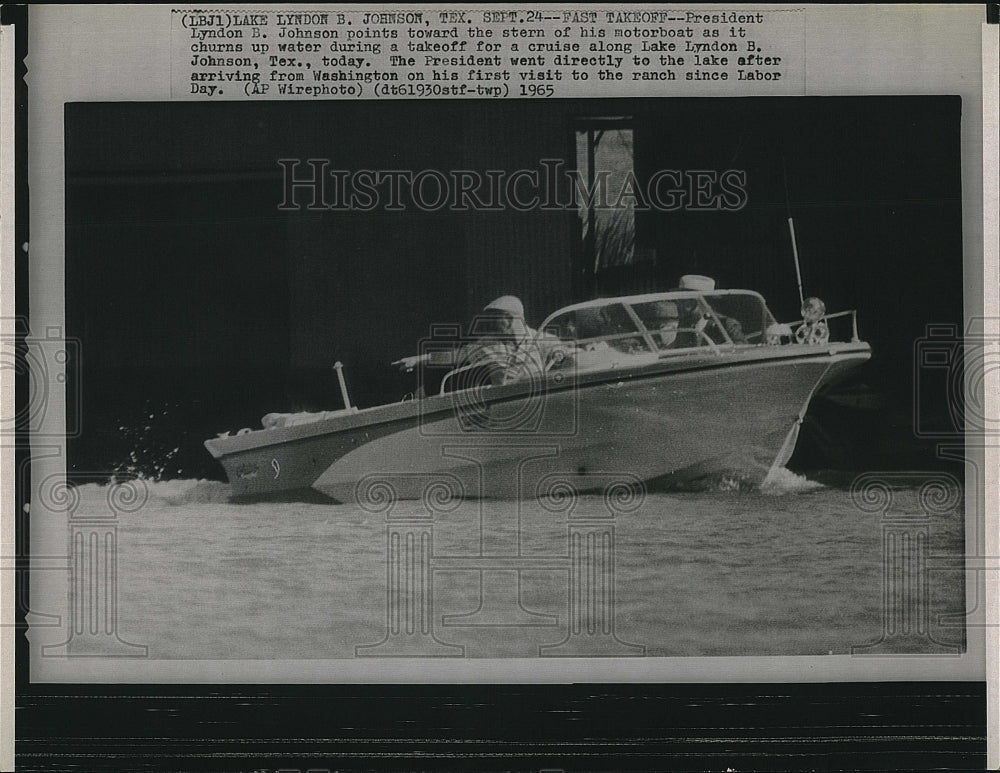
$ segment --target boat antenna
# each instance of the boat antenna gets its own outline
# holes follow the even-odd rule
[[[343,365],[341,361],[337,361],[333,367],[337,374],[338,379],[341,392],[345,408],[350,409],[352,408],[343,372]]]
[[[800,304],[804,304],[801,273],[793,218],[791,214],[789,193],[788,192],[787,170],[784,155],[782,159],[784,185],[785,186],[787,219],[792,247],[797,280],[798,293],[800,300]]]

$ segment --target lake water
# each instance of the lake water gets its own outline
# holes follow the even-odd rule
[[[387,513],[368,512],[356,506],[311,504],[232,504],[227,484],[211,481],[146,482],[148,500],[134,512],[118,515],[119,634],[127,641],[148,645],[151,659],[351,658],[358,654],[446,654],[477,658],[588,654],[642,654],[649,656],[849,654],[852,648],[881,640],[887,620],[892,630],[883,647],[902,652],[932,651],[941,643],[963,645],[963,628],[940,615],[960,616],[965,606],[963,572],[929,570],[937,557],[963,554],[962,492],[951,492],[958,506],[925,519],[917,486],[895,489],[891,514],[915,517],[902,537],[883,514],[859,506],[846,488],[826,487],[789,473],[768,491],[716,491],[651,495],[618,511],[599,496],[582,496],[570,511],[557,511],[538,502],[465,502],[447,512],[429,513],[420,502],[399,502]],[[904,592],[884,597],[886,555],[905,543],[932,560],[889,580]],[[107,513],[107,486],[81,485],[78,513]],[[900,628],[901,604],[915,602],[904,625]]]

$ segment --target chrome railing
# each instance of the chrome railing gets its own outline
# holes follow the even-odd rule
[[[828,320],[850,316],[851,320],[852,334],[851,343],[859,343],[860,339],[858,330],[857,315],[857,310],[850,310],[826,314],[818,321],[830,322]],[[786,324],[792,328],[797,328],[805,323],[805,319],[800,319]]]

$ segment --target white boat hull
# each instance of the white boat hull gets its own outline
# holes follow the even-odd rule
[[[620,479],[651,490],[681,486],[695,478],[722,474],[743,484],[757,485],[791,457],[799,424],[815,391],[871,357],[867,343],[817,346],[749,347],[734,351],[678,357],[653,357],[645,364],[615,372],[550,374],[545,383],[508,385],[479,392],[460,392],[359,411],[304,425],[267,429],[205,442],[225,468],[237,497],[250,499],[320,497],[335,501],[378,505],[380,498],[416,499],[429,497],[526,498],[550,495],[556,482],[586,492]]]

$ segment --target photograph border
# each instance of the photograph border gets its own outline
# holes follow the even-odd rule
[[[833,766],[888,756],[900,769],[923,762],[927,754],[937,752],[936,761],[949,759],[955,768],[984,760],[979,749],[996,723],[996,656],[988,658],[988,682],[809,684],[749,683],[728,686],[701,684],[474,685],[336,685],[316,686],[267,684],[266,672],[256,685],[212,685],[200,679],[190,685],[44,685],[31,682],[24,657],[16,665],[19,724],[31,728],[32,736],[18,735],[23,765],[67,763],[84,753],[65,751],[69,739],[86,737],[97,709],[115,717],[116,730],[132,728],[135,742],[131,755],[122,752],[121,741],[128,733],[97,736],[88,753],[99,770],[123,769],[156,753],[189,770],[248,770],[249,761],[262,760],[255,769],[326,767],[344,769],[381,760],[396,768],[428,763],[433,768],[458,768],[476,758],[476,768],[618,768],[618,758],[588,752],[588,742],[570,743],[561,758],[557,742],[538,743],[531,739],[533,723],[549,722],[555,709],[544,705],[546,695],[554,694],[570,705],[577,704],[587,721],[606,724],[619,744],[635,751],[621,755],[633,769],[669,764],[672,769],[707,769],[721,763],[741,770],[740,763],[776,769],[810,754],[806,735],[826,723],[856,718],[857,702],[884,708],[885,718],[917,717],[912,733],[905,737],[888,730],[892,723],[856,725],[875,739],[866,745],[864,733],[844,735],[844,747],[823,758]],[[468,708],[481,703],[502,714],[513,709],[523,712],[508,746],[489,738],[487,718],[469,725],[463,752],[441,751],[447,734],[415,741],[407,737],[379,740],[380,750],[349,751],[371,741],[366,734],[331,739],[327,752],[317,750],[323,734],[296,736],[295,728],[316,727],[316,717],[344,712],[341,727],[348,728],[362,705],[408,700],[438,719],[456,701]],[[715,712],[700,729],[710,732],[742,727],[745,733],[694,740],[680,732],[657,751],[650,740],[630,736],[628,727],[614,720],[611,707],[644,700],[663,709],[677,701],[715,706]],[[262,728],[277,705],[285,708],[288,733],[280,738],[251,735],[240,741],[211,738],[190,754],[179,751],[179,743],[189,747],[205,716],[224,704],[229,717],[240,715],[239,706],[249,700],[253,708],[244,714],[244,727]],[[718,707],[728,702],[743,706],[771,704],[785,719],[810,715],[821,723],[788,720],[802,732],[790,739],[770,734],[753,735],[755,710],[730,711]],[[997,200],[987,165],[984,177],[984,238],[986,279],[996,281],[989,269],[996,266],[996,220],[985,218],[988,202]],[[165,710],[180,718],[176,744],[152,737],[156,724],[125,713],[144,706],[147,715]],[[19,100],[15,129],[16,157],[27,156],[26,102]],[[942,716],[953,716],[961,730],[948,735],[938,748],[930,748]],[[16,88],[23,91],[26,11],[16,33],[19,37]],[[983,28],[984,68],[996,61],[996,35]],[[996,132],[984,131],[984,161],[996,168]],[[27,167],[19,164],[14,203],[27,202]],[[16,280],[19,313],[27,307],[27,271],[21,269]],[[996,293],[987,292],[987,308],[983,309],[985,320],[997,320]],[[27,241],[27,207],[19,206],[16,224]],[[374,711],[364,730],[377,733],[382,716]],[[989,556],[998,554],[995,529],[987,534]],[[987,514],[996,502],[996,488],[986,487]],[[18,628],[18,653],[28,654],[22,626]],[[431,737],[443,727],[417,721]],[[984,83],[984,115],[989,116],[989,91]],[[997,589],[997,576],[987,573],[987,588]],[[20,268],[26,268],[27,255],[15,250]],[[5,5],[4,25],[18,13]],[[301,742],[317,751],[303,753],[294,749]],[[28,502],[28,491],[19,491],[17,502]],[[26,448],[16,447],[19,460],[26,460]],[[57,717],[67,724],[61,729],[50,723]],[[540,751],[524,753],[513,749],[533,747]],[[996,643],[995,625],[986,636]],[[273,752],[275,740],[283,745],[280,753]],[[730,763],[725,751],[738,750]],[[14,629],[4,626],[5,642]],[[248,755],[243,740],[255,745]],[[981,449],[995,455],[995,447]]]

